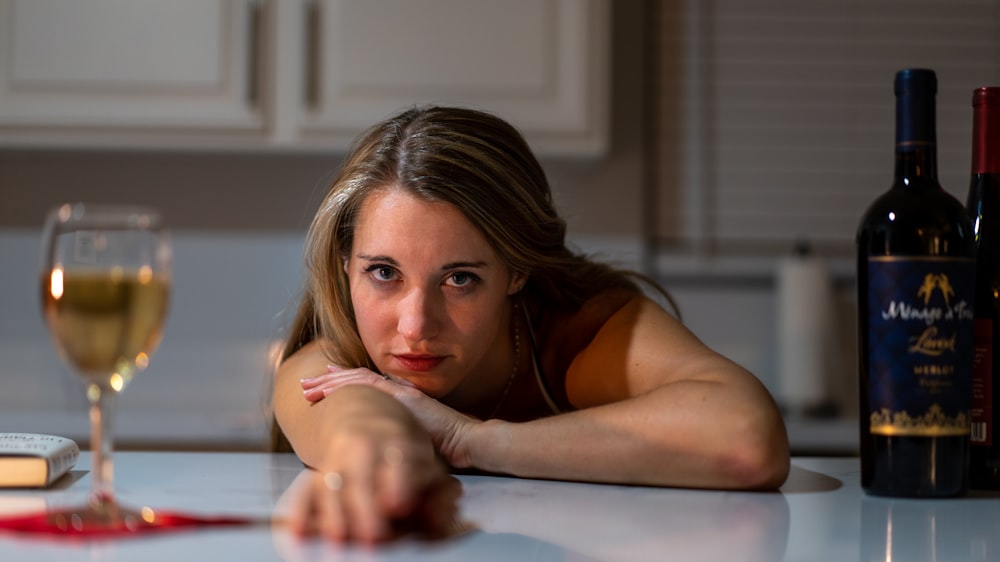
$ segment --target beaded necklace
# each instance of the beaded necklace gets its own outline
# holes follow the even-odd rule
[[[511,388],[519,369],[521,352],[519,324],[517,315],[518,305],[514,304],[514,312],[511,316],[513,327],[514,358],[513,367],[499,400],[490,415],[489,419],[495,418],[497,413],[504,402]]]

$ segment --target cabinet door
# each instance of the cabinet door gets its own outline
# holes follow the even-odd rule
[[[548,154],[597,155],[607,147],[609,28],[609,9],[605,0],[316,0],[308,7],[312,22],[307,31],[306,110],[299,126],[305,141],[328,141],[352,137],[361,129],[405,107],[423,103],[452,104],[486,109],[506,118],[518,126],[536,151]]]
[[[179,128],[204,132],[260,129],[262,121],[257,102],[256,3],[249,0],[180,0],[158,1],[112,0],[0,0],[0,137],[23,141],[35,134],[58,132],[60,139],[75,143],[93,137],[98,144],[102,134],[121,141],[123,130],[138,134],[155,130],[160,143],[163,134]]]

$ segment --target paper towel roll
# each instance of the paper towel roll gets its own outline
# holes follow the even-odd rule
[[[777,386],[776,399],[787,413],[801,415],[828,402],[827,383],[833,357],[834,339],[834,313],[832,285],[828,269],[822,259],[813,256],[801,255],[783,260],[779,265],[777,275]]]

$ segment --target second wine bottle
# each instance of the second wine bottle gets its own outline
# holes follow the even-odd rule
[[[998,374],[1000,370],[1000,87],[984,87],[973,91],[973,144],[971,181],[967,205],[973,223],[977,247],[975,337],[975,366],[973,379],[972,428],[970,459],[970,487],[1000,490],[1000,438],[997,434],[998,406]]]

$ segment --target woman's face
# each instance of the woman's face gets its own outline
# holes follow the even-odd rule
[[[501,260],[481,232],[452,204],[421,200],[400,189],[393,188],[370,195],[363,204],[356,223],[352,249],[345,266],[350,282],[351,296],[362,341],[379,370],[400,382],[411,384],[427,394],[457,406],[480,399],[477,382],[505,376],[499,369],[509,369],[509,332],[510,310],[507,297],[519,287],[519,280]]]

